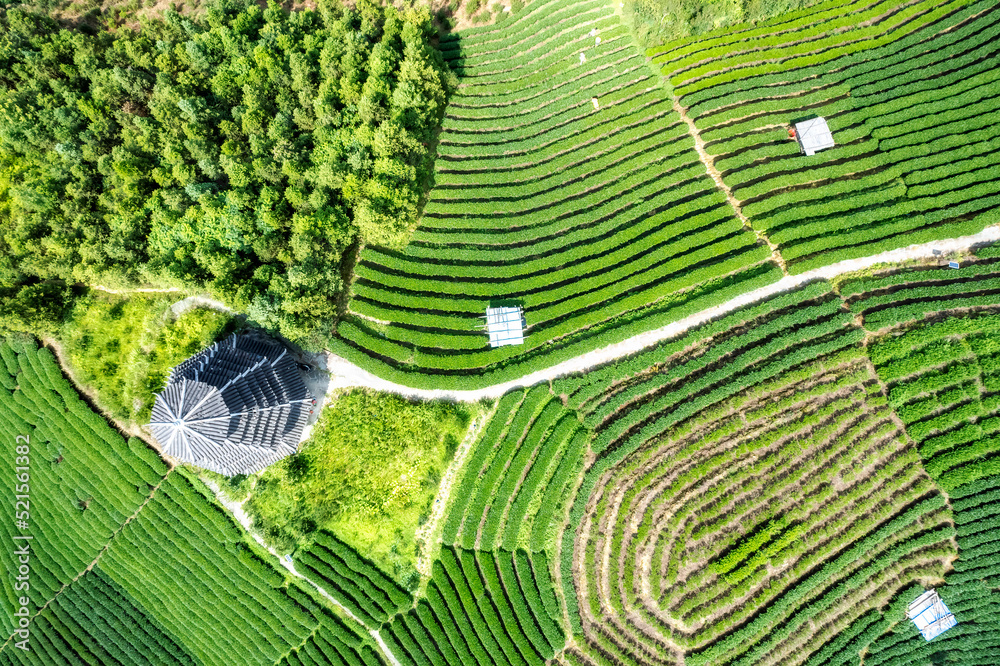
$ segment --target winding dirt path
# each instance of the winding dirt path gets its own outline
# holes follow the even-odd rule
[[[234,312],[222,302],[203,295],[194,295],[185,298],[171,305],[169,310],[173,317],[177,317],[189,310],[197,308],[205,308],[232,315]]]
[[[415,539],[418,546],[416,565],[418,572],[426,579],[430,578],[436,548],[441,545],[441,533],[446,510],[449,506],[451,495],[458,473],[464,466],[484,424],[491,420],[495,409],[478,415],[470,425],[464,438],[455,453],[441,480],[430,516],[426,523],[417,529]]]
[[[114,289],[99,285],[90,285],[90,288],[108,293],[115,294],[140,293],[178,293],[184,291],[181,289],[176,287],[164,288],[146,288],[124,289]]]
[[[629,338],[513,380],[476,390],[426,389],[413,388],[383,379],[332,353],[327,353],[326,369],[331,375],[330,392],[345,388],[362,387],[396,394],[413,399],[436,399],[473,402],[483,399],[494,399],[515,388],[526,387],[564,375],[586,371],[594,367],[634,353],[684,333],[690,329],[740,308],[779,293],[789,291],[809,282],[836,277],[843,274],[862,270],[876,265],[936,258],[935,251],[940,251],[944,255],[964,251],[976,245],[1000,240],[1000,226],[991,226],[974,235],[913,245],[857,259],[846,260],[797,275],[789,275],[770,285],[748,292],[719,305],[707,309],[662,327]]]
[[[391,651],[389,647],[382,638],[377,627],[372,627],[366,624],[319,584],[307,576],[297,571],[290,556],[282,557],[272,548],[266,544],[260,535],[253,530],[252,521],[243,509],[243,505],[247,498],[239,502],[229,500],[215,481],[203,475],[199,479],[215,494],[216,499],[228,510],[250,536],[278,560],[278,561],[289,573],[311,585],[317,592],[342,611],[353,620],[366,629],[378,646],[386,660],[393,666],[402,666],[398,659]]]

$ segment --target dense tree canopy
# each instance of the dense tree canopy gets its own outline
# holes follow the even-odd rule
[[[57,315],[38,306],[39,284],[152,282],[204,287],[261,323],[297,340],[330,328],[342,286],[341,257],[356,238],[386,246],[401,243],[415,219],[432,167],[431,145],[445,106],[448,78],[426,10],[400,11],[362,0],[352,10],[324,0],[316,11],[286,12],[273,2],[265,9],[244,0],[218,0],[198,19],[167,12],[161,20],[143,22],[140,30],[110,29],[96,33],[60,29],[50,18],[19,8],[0,13],[0,293],[10,308],[42,321]]]

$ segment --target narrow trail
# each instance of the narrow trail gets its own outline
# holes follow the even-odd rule
[[[741,204],[732,193],[731,189],[724,183],[720,173],[716,167],[714,158],[706,151],[704,142],[693,120],[689,116],[677,97],[671,93],[674,109],[688,127],[688,132],[693,138],[696,151],[708,174],[713,180],[719,189],[725,196],[729,204],[746,229],[755,234],[757,238],[771,249],[772,256],[785,276],[789,275],[786,264],[777,247],[764,233],[753,228],[748,218],[743,214]]]
[[[90,285],[90,288],[112,294],[135,293],[169,293],[182,292],[183,290],[177,287],[163,288],[146,288],[124,289],[119,290],[106,287],[99,285]]]
[[[310,584],[322,596],[342,611],[359,625],[365,628],[379,647],[387,661],[394,666],[402,666],[398,660],[381,637],[377,629],[367,625],[320,585],[305,575],[297,571],[291,558],[279,556],[275,550],[267,545],[259,535],[252,528],[251,520],[243,509],[243,504],[246,500],[235,502],[228,499],[214,480],[201,475],[200,480],[215,494],[216,498],[233,516],[250,536],[279,561],[282,566],[294,576]]]
[[[526,387],[561,376],[583,371],[632,354],[684,333],[690,329],[745,306],[816,280],[829,279],[877,265],[916,260],[939,259],[933,251],[938,250],[944,255],[964,251],[976,245],[1000,240],[1000,226],[991,226],[974,235],[913,245],[861,258],[843,261],[796,275],[789,275],[774,283],[743,294],[723,303],[664,326],[584,354],[513,380],[476,390],[420,389],[410,387],[383,379],[332,353],[327,353],[326,369],[331,375],[330,392],[345,388],[360,387],[392,393],[408,398],[430,400],[473,401],[498,398],[511,389]]]
[[[169,311],[173,317],[178,317],[182,314],[192,309],[199,308],[211,309],[231,315],[235,312],[223,303],[207,296],[199,295],[193,295],[185,298],[171,305]]]
[[[495,412],[495,409],[479,415],[470,425],[465,437],[458,447],[452,460],[442,477],[429,519],[415,531],[418,548],[416,567],[419,573],[427,579],[431,577],[433,548],[440,543],[441,524],[451,496],[457,474],[464,466],[472,449],[473,443],[477,441],[483,425],[490,420]]]

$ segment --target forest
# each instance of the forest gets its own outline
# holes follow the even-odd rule
[[[348,9],[337,0],[320,0],[317,9],[289,12],[272,2],[265,8],[246,0],[215,0],[197,18],[166,10],[161,19],[143,19],[136,30],[107,21],[103,29],[61,27],[53,19],[22,7],[0,10],[0,308],[0,327],[34,331],[56,328],[79,285],[119,287],[143,284],[205,290],[262,325],[296,341],[319,343],[330,334],[354,248],[361,242],[390,246],[403,244],[415,222],[432,173],[435,137],[453,79],[435,45],[437,33],[426,8],[401,11],[365,0]]]

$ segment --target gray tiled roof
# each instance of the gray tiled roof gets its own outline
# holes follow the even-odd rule
[[[172,370],[165,388],[157,395],[152,412],[151,428],[165,453],[190,463],[227,475],[256,473],[283,457],[295,452],[311,409],[312,399],[288,351],[278,344],[249,335],[235,336],[215,344],[181,363]]]

